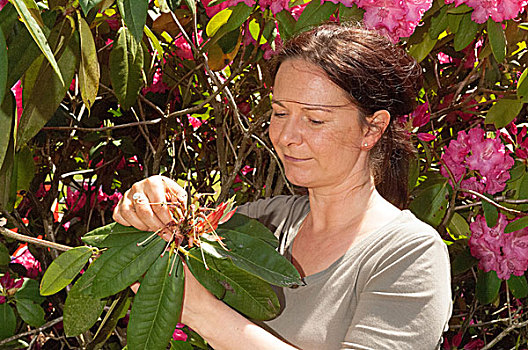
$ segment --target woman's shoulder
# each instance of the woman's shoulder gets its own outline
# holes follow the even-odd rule
[[[238,207],[236,212],[256,219],[260,219],[267,216],[287,216],[295,212],[301,213],[306,210],[309,210],[309,203],[308,196],[292,195],[280,195],[262,199],[252,202],[246,203]]]

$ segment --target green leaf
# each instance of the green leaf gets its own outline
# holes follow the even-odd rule
[[[45,321],[44,319],[45,313],[41,306],[31,300],[25,299],[18,299],[16,303],[16,307],[19,314],[24,321],[29,325],[33,327],[39,327],[43,325]]]
[[[89,110],[94,103],[98,93],[100,74],[99,63],[95,43],[90,28],[84,19],[80,16],[78,16],[80,38],[81,58],[80,56],[79,79],[79,85],[82,98]]]
[[[471,13],[466,13],[468,14],[463,15],[457,31],[456,30],[454,41],[454,47],[456,51],[460,51],[465,48],[474,40],[480,26],[471,19]]]
[[[7,50],[6,41],[3,33],[0,29],[0,105],[2,104],[7,88],[8,62]],[[2,129],[5,130],[10,130],[8,129]]]
[[[253,8],[248,6],[243,2],[238,4],[234,7],[225,9],[216,14],[208,23],[206,29],[206,33],[213,33],[210,41],[204,45],[202,49],[206,51],[214,44],[225,35],[241,27],[243,23],[247,20],[252,11]],[[207,32],[207,28],[209,28],[209,32]],[[218,15],[219,17],[215,19]]]
[[[4,304],[0,304],[0,340],[7,338],[14,335],[16,327],[16,317],[14,312],[12,308],[6,303],[2,303]]]
[[[279,30],[281,36],[284,40],[288,40],[294,35],[295,31],[295,27],[296,21],[289,11],[283,10],[276,14],[276,18],[278,22]]]
[[[457,275],[463,273],[467,271],[478,264],[478,259],[477,259],[471,255],[469,248],[467,248],[460,253],[456,255],[451,265],[452,273],[453,275]]]
[[[482,200],[482,206],[487,225],[488,227],[492,228],[496,226],[498,218],[498,211],[496,207],[490,203],[484,200]],[[487,197],[492,197],[488,195]]]
[[[151,42],[153,47],[156,49],[156,53],[159,60],[163,60],[164,49],[162,47],[160,42],[153,32],[147,27],[149,26],[144,26],[144,31],[147,36]]]
[[[342,2],[339,5],[339,18],[340,22],[356,22],[358,23],[363,21],[365,10],[359,8],[356,4],[351,4],[353,5],[349,7],[345,6]]]
[[[260,25],[255,18],[249,22],[248,28],[251,35],[256,42],[259,37],[259,35],[261,30]],[[267,41],[264,35],[261,35],[260,40],[258,44],[261,45],[266,43]]]
[[[79,0],[79,4],[85,16],[87,16],[90,10],[96,6],[102,1],[100,0]]]
[[[17,150],[39,132],[42,127],[46,124],[56,111],[65,95],[69,87],[60,82],[57,76],[45,60],[41,66],[30,94],[24,105],[24,110],[19,124],[16,144]],[[58,62],[64,79],[70,83],[72,79],[78,64],[78,44],[76,40],[72,40],[73,30],[71,18],[67,17],[56,25],[52,31],[50,38],[50,43],[54,43],[57,48]],[[25,86],[25,89],[31,87]]]
[[[94,297],[103,298],[114,294],[126,288],[138,280],[141,276],[159,256],[167,243],[159,237],[157,235],[152,241],[145,245],[138,246],[138,241],[133,241],[129,244],[125,246],[114,248],[117,249],[113,259],[109,259],[101,268],[98,272],[94,280],[92,290]]]
[[[528,76],[528,68],[526,68],[521,75],[517,83],[517,97],[524,102],[528,102],[528,79],[525,78]]]
[[[92,249],[82,246],[81,247],[77,247],[63,253],[50,264],[43,277],[40,286],[41,295],[51,295],[56,293],[68,285],[78,274],[92,255]]]
[[[138,95],[143,83],[143,76],[142,72],[143,62],[143,51],[141,46],[129,32],[127,28],[123,27],[118,30],[118,37],[114,44],[113,48],[110,54],[110,76],[113,88],[119,102],[126,111],[135,104]]]
[[[16,9],[22,21],[26,26],[31,35],[46,58],[56,74],[59,82],[63,85],[65,85],[65,79],[64,81],[62,72],[59,68],[59,65],[47,40],[44,31],[44,25],[41,17],[40,16],[40,12],[38,7],[34,0],[11,0]]]
[[[0,169],[0,206],[4,208],[5,210],[10,211],[14,208],[14,200],[13,195],[11,190],[13,186],[12,185],[12,181],[14,165],[14,149],[13,130],[11,129],[10,137],[5,137],[9,139],[9,140],[5,157],[4,156],[4,161]],[[8,100],[8,99],[4,101],[4,105]]]
[[[207,7],[210,7],[215,6],[224,2],[229,1],[227,0],[213,0],[207,4]]]
[[[528,227],[528,216],[525,216],[518,219],[507,224],[507,225],[504,230],[504,233],[509,233],[524,229],[526,227]]]
[[[294,31],[295,34],[302,32],[320,24],[328,20],[335,11],[338,5],[331,2],[327,1],[321,4],[321,0],[312,0],[305,8],[296,23]]]
[[[0,30],[2,31],[5,38],[8,39],[15,23],[18,22],[18,15],[15,8],[11,3],[7,2],[0,12]]]
[[[497,298],[500,287],[503,281],[499,279],[495,271],[486,272],[479,270],[477,280],[476,289],[475,293],[477,298],[481,304],[487,304],[493,302]]]
[[[501,23],[498,23],[489,18],[487,22],[487,27],[488,37],[492,50],[494,56],[498,63],[500,63],[506,58],[507,48],[506,37]]]
[[[0,242],[0,266],[5,266],[9,264],[11,260],[9,252],[7,248],[4,244]]]
[[[279,286],[288,287],[301,284],[299,273],[290,262],[273,248],[264,242],[249,235],[237,231],[221,229],[217,229],[218,234],[224,238],[222,242],[227,246],[228,250],[219,250],[222,255],[231,259],[236,266],[272,284]]]
[[[137,241],[141,239],[145,239],[153,233],[139,230],[132,226],[126,226],[116,223],[112,223],[96,229],[89,232],[81,238],[85,244],[94,246],[100,248],[124,246],[130,244],[131,241]]]
[[[145,25],[148,7],[148,0],[118,0],[118,4],[119,10],[130,33],[131,33],[138,43],[141,42],[143,35],[143,29]]]
[[[97,321],[102,312],[106,302],[98,298],[94,297],[92,292],[93,282],[97,274],[107,261],[111,260],[118,250],[110,248],[106,251],[90,265],[83,275],[78,279],[71,289],[67,296],[64,307],[64,329],[67,336],[76,336],[91,328]]]
[[[35,175],[35,166],[33,156],[33,152],[27,147],[23,147],[20,151],[15,154],[15,166],[14,170],[16,174],[16,186],[14,190],[15,193],[21,190],[29,190],[30,183]]]
[[[471,14],[473,11],[473,9],[467,5],[465,4],[461,4],[461,5],[454,7],[449,8],[447,12],[450,14]]]
[[[218,229],[231,230],[240,232],[251,236],[259,239],[267,243],[274,248],[278,248],[279,244],[279,240],[275,236],[267,227],[258,221],[247,216],[241,214],[235,213],[228,221],[218,226]]]
[[[192,350],[194,349],[192,345],[188,342],[184,341],[179,341],[171,340],[170,345],[171,345],[170,350]]]
[[[447,227],[450,233],[457,238],[461,236],[468,236],[470,233],[470,228],[468,223],[466,219],[461,215],[455,212],[452,217]]]
[[[443,178],[432,178],[427,180],[417,188],[419,191],[414,200],[410,204],[410,209],[417,217],[433,226],[438,226],[441,222],[447,210],[449,192],[447,179]]]
[[[448,6],[443,6],[440,10],[437,15],[431,18],[431,25],[429,29],[428,33],[431,39],[438,39],[441,33],[447,30],[449,22],[448,21],[448,13],[447,15]]]
[[[435,46],[438,40],[436,39],[431,39],[430,35],[425,35],[423,40],[417,44],[413,45],[409,48],[409,54],[412,56],[419,62],[423,61]]]
[[[525,298],[528,296],[528,282],[525,276],[519,276],[511,275],[509,279],[506,282],[514,297],[518,299]]]
[[[0,106],[0,130],[4,131],[3,137],[0,138],[0,169],[5,161],[4,160],[7,155],[9,146],[12,139],[10,136],[13,127],[12,123],[15,118],[15,107],[14,96],[8,96]]]
[[[497,129],[504,127],[510,123],[519,113],[523,106],[523,102],[515,99],[500,98],[488,111],[485,120],[485,124],[494,124]]]
[[[30,300],[40,305],[46,298],[40,295],[39,288],[39,283],[37,280],[26,278],[23,283],[22,287],[16,291],[15,296],[16,299],[25,299]]]
[[[211,18],[207,24],[206,29],[206,34],[210,37],[214,36],[222,26],[224,26],[229,20],[233,12],[233,9],[229,8],[225,8],[227,9],[222,10],[216,14]]]
[[[127,331],[127,343],[130,350],[141,349],[166,349],[180,317],[184,287],[184,274],[182,262],[177,254],[171,257],[168,252],[162,257],[158,258],[149,269],[142,282],[134,301],[130,315],[130,320]]]
[[[279,311],[279,301],[273,290],[269,284],[254,276],[236,267],[230,259],[217,259],[206,254],[205,258],[209,271],[204,267],[204,263],[199,249],[191,249],[186,258],[187,263],[190,270],[197,280],[216,296],[227,304],[249,317],[258,320],[266,320],[275,317]]]

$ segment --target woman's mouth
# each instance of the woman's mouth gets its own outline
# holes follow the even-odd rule
[[[286,155],[284,155],[284,160],[290,162],[301,162],[309,160],[311,158],[299,158]]]

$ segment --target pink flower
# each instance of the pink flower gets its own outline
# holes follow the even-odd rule
[[[504,233],[504,229],[508,223],[506,216],[500,212],[497,223],[492,229],[488,227],[484,216],[480,215],[470,225],[472,235],[469,240],[470,253],[479,260],[479,268],[486,272],[496,271],[499,278],[506,280],[513,274],[521,277],[528,268],[528,229],[526,228],[510,233]]]
[[[273,15],[275,15],[285,9],[288,10],[289,8],[289,0],[259,0],[259,5],[261,8],[263,10],[269,7]]]
[[[0,0],[0,9],[1,11],[6,4],[7,6],[7,2],[8,4],[9,0]]]
[[[418,133],[417,135],[418,139],[419,139],[425,142],[429,142],[435,140],[436,138],[436,136],[429,133]]]
[[[182,59],[193,60],[194,58],[191,46],[182,34],[175,39],[174,44],[176,47],[174,54]],[[202,30],[198,30],[198,46],[203,43]],[[192,36],[192,40],[195,46],[197,42],[194,33]],[[220,4],[216,6],[219,6],[225,4],[224,2]]]
[[[90,205],[91,209],[97,205],[100,210],[105,210],[109,208],[112,210],[114,209],[118,202],[122,198],[122,194],[116,190],[112,195],[108,195],[103,191],[101,186],[96,192],[95,186],[92,186],[90,190],[91,194]],[[83,187],[83,191],[81,194],[79,190],[72,190],[70,186],[67,188],[66,205],[69,210],[73,213],[75,213],[82,209],[86,205],[87,201],[88,184],[84,182]]]
[[[428,102],[426,102],[415,109],[411,115],[412,119],[412,126],[415,127],[420,127],[426,125],[430,120],[430,114]]]
[[[305,4],[294,6],[290,9],[292,10],[290,11],[295,20],[298,20],[300,16],[308,4],[309,3],[305,3]]]
[[[25,267],[27,273],[26,277],[35,279],[41,271],[41,266],[39,261],[35,259],[35,258],[29,250],[26,244],[20,246],[13,254],[11,262],[20,264]]]
[[[463,349],[466,350],[478,350],[482,349],[485,345],[484,341],[480,339],[474,339],[465,345]]]
[[[23,102],[22,83],[20,79],[11,89],[15,97],[16,103],[16,110],[18,123],[19,122],[23,112]]]
[[[442,52],[439,52],[437,56],[440,64],[445,64],[452,63],[452,57]]]
[[[432,6],[432,0],[357,0],[357,6],[365,10],[364,18],[364,22],[367,27],[375,29],[388,36],[393,42],[397,42],[402,37],[407,37],[411,35],[425,12]]]
[[[181,323],[178,323],[173,333],[173,339],[176,341],[187,341],[188,336],[187,335],[181,328],[183,328],[185,325]]]
[[[166,92],[169,88],[167,84],[163,82],[163,78],[161,69],[158,68],[155,72],[153,76],[153,82],[149,86],[142,89],[142,93],[145,94],[149,92],[156,93],[162,93]]]
[[[10,277],[10,275],[8,271],[0,279],[0,304],[2,304],[6,302],[7,297],[13,295],[18,289],[22,287],[23,281],[23,279],[18,279],[18,281]]]
[[[208,4],[212,1],[210,0],[201,0],[205,8],[207,16],[212,17],[217,13],[226,8],[236,6],[238,3],[243,2],[248,6],[253,7],[255,4],[255,0],[230,0],[226,1],[214,6],[209,7]]]
[[[187,116],[189,123],[190,124],[191,124],[194,130],[196,130],[204,123],[201,120],[195,117],[190,116],[192,115],[187,115]]]
[[[447,4],[455,2],[455,6],[458,6],[464,3],[474,9],[472,16],[472,20],[478,23],[483,23],[487,21],[487,19],[491,17],[494,22],[502,22],[511,19],[516,18],[518,14],[523,12],[525,7],[528,3],[526,0],[445,0],[446,5]]]
[[[472,129],[467,133],[464,131],[460,131],[456,140],[452,140],[442,156],[442,160],[451,171],[456,181],[460,181],[466,174],[466,168],[476,173],[477,177],[473,180],[464,180],[462,187],[466,184],[471,184],[475,187],[475,182],[479,182],[484,188],[485,192],[492,194],[502,191],[506,185],[506,181],[510,178],[509,169],[514,165],[514,159],[507,153],[509,153],[498,137],[493,139],[485,137],[485,131],[478,127]],[[440,171],[444,176],[449,177],[447,170],[443,166]]]

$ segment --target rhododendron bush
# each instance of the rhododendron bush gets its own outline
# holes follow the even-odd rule
[[[528,122],[526,104],[528,100],[528,1],[520,0],[163,0],[0,0],[0,132],[0,282],[0,347],[41,349],[60,347],[85,348],[144,348],[148,344],[163,349],[168,342],[173,349],[209,348],[197,334],[174,318],[160,322],[142,318],[138,310],[147,294],[161,293],[156,282],[181,278],[181,260],[189,259],[198,279],[207,286],[209,262],[229,254],[233,238],[221,234],[219,205],[233,196],[237,204],[269,196],[300,191],[288,183],[267,136],[272,80],[268,63],[285,39],[326,21],[361,23],[400,44],[423,65],[424,79],[416,111],[397,118],[419,150],[409,172],[409,209],[438,230],[450,250],[452,269],[453,315],[442,345],[444,349],[528,348],[528,281]],[[112,210],[126,190],[139,179],[160,173],[179,181],[194,199],[191,220],[179,223],[169,244],[143,232],[121,231],[112,222]],[[107,280],[112,252],[123,249],[146,258],[148,264],[120,277],[115,287]],[[127,338],[127,329],[141,329],[148,322],[163,328],[163,337],[152,343],[141,343],[143,338]],[[247,309],[249,304],[234,297],[230,305],[255,318],[272,317],[273,310],[262,309],[259,317]],[[140,279],[148,282],[136,301],[125,286]],[[261,276],[245,290],[256,293],[273,281]],[[224,268],[257,276],[260,272],[229,265]],[[244,227],[243,222],[235,217],[228,228]],[[220,297],[226,286],[210,284]],[[164,294],[179,301],[177,288]],[[255,237],[269,246],[272,241]]]

